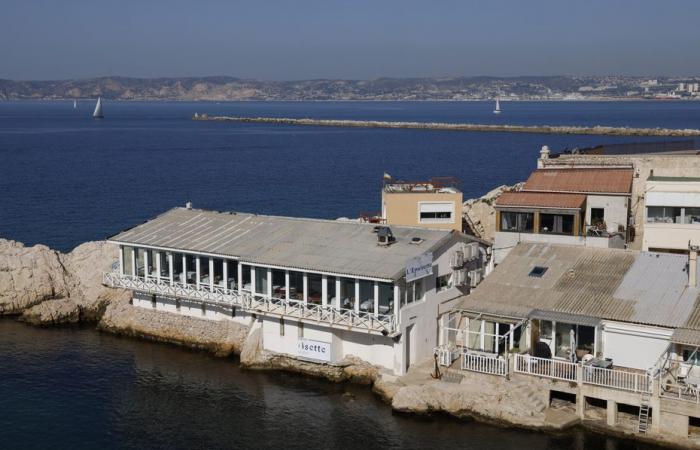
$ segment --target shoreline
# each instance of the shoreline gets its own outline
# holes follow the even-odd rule
[[[217,116],[205,115],[194,115],[192,121],[203,121],[270,124],[282,125],[332,127],[341,128],[372,128],[395,129],[409,129],[472,132],[504,132],[515,133],[581,135],[622,136],[661,137],[700,137],[700,129],[637,128],[597,126],[591,127],[568,126],[530,125],[513,125],[454,123],[404,122],[352,120],[314,119],[263,117]]]

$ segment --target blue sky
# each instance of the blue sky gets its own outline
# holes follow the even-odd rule
[[[492,75],[500,76],[568,74],[700,75],[700,0],[647,1],[589,0],[392,1],[388,0],[305,1],[301,0],[278,1],[120,0],[3,0],[0,9],[0,78],[21,79],[56,79],[114,75],[145,77],[223,75],[274,80],[317,78],[365,79],[386,76],[406,77],[423,76]]]

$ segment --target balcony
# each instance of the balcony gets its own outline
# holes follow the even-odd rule
[[[103,284],[109,287],[133,290],[159,295],[176,297],[207,304],[239,307],[251,313],[275,317],[290,318],[332,327],[369,332],[386,336],[395,333],[397,329],[396,317],[392,314],[381,314],[343,309],[337,309],[331,306],[309,303],[292,299],[288,300],[275,297],[253,296],[246,292],[205,285],[196,286],[163,280],[122,275],[117,272],[106,272],[103,277]]]

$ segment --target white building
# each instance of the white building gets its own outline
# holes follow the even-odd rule
[[[232,320],[261,330],[264,350],[331,365],[351,354],[400,375],[415,361],[430,357],[437,342],[437,318],[454,304],[454,300],[469,290],[469,285],[480,280],[487,253],[485,247],[459,232],[421,228],[380,226],[355,222],[293,218],[175,208],[155,218],[113,237],[108,241],[120,247],[118,270],[105,275],[105,284],[133,290],[133,306],[213,320]]]
[[[689,242],[693,245],[700,245],[700,178],[656,176],[651,175],[647,180],[644,199],[645,207],[645,218],[643,242],[643,249],[653,251],[676,252],[687,253]]]

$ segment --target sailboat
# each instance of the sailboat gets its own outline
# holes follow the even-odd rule
[[[102,108],[101,97],[98,97],[98,98],[95,109],[93,113],[93,118],[97,118],[101,119],[104,118],[103,111],[102,113]]]
[[[495,109],[493,111],[494,114],[499,114],[501,113],[499,100],[500,99],[496,98]]]
[[[74,99],[73,106],[74,109],[77,109],[77,100]]]

